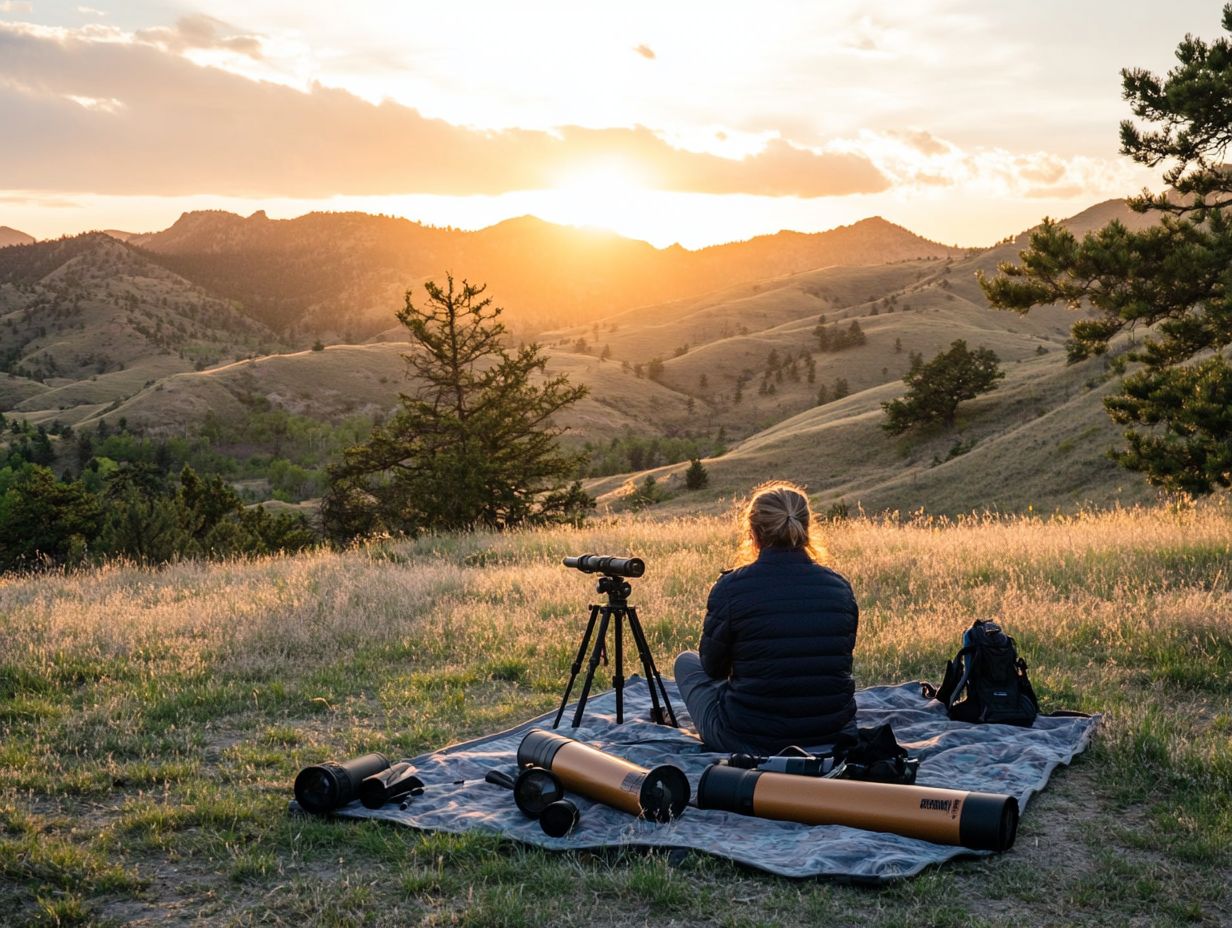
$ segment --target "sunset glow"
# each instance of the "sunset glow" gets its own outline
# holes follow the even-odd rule
[[[962,0],[795,3],[699,3],[599,5],[545,1],[530,8],[477,2],[392,7],[369,0],[348,5],[345,17],[327,5],[213,0],[204,9],[154,0],[109,8],[54,2],[0,4],[0,119],[7,141],[0,149],[0,222],[44,237],[121,224],[136,232],[166,227],[185,209],[217,208],[287,217],[313,210],[364,209],[468,229],[528,213],[556,222],[606,228],[653,242],[693,247],[789,228],[812,232],[878,214],[936,240],[981,245],[1031,226],[1045,215],[1067,215],[1158,181],[1117,154],[1120,67],[1167,68],[1168,54],[1157,35],[1210,28],[1210,5],[1201,2],[1041,4],[1020,10]]]

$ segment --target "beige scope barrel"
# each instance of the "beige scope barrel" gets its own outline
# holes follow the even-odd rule
[[[1019,814],[1017,801],[1013,796],[922,786],[824,778],[738,768],[718,764],[708,767],[698,784],[698,808],[724,810],[758,817],[797,822],[810,825],[837,824],[981,850],[1006,851],[1014,844]]]
[[[568,790],[635,815],[662,822],[679,817],[690,799],[690,785],[683,771],[673,765],[663,765],[650,769],[640,767],[630,762],[559,734],[539,729],[532,729],[523,738],[517,756],[519,766],[536,766],[551,770]]]

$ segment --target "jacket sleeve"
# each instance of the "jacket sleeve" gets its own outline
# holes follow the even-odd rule
[[[732,631],[730,617],[730,598],[722,588],[722,583],[716,583],[709,595],[699,648],[700,665],[711,678],[725,680],[730,676],[732,660]]]

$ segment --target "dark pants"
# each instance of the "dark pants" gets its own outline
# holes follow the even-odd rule
[[[726,729],[719,704],[721,693],[728,681],[711,678],[702,667],[698,653],[694,651],[686,651],[677,656],[674,667],[675,681],[698,733],[708,750],[717,752],[738,753],[760,753],[732,736]]]

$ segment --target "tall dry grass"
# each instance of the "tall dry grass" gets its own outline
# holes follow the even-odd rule
[[[647,885],[695,921],[722,911],[744,911],[781,890],[728,877],[731,892],[653,865],[602,875],[544,856],[505,861],[488,843],[445,845],[419,836],[290,824],[283,813],[295,769],[323,757],[373,749],[411,754],[514,723],[555,706],[584,625],[595,579],[560,566],[565,555],[593,552],[638,555],[648,563],[633,595],[660,666],[669,673],[675,651],[696,645],[708,588],[738,548],[735,517],[699,517],[665,521],[614,519],[576,528],[439,537],[220,564],[183,563],[156,570],[116,563],[96,570],[0,578],[0,885],[30,922],[140,911],[153,917],[177,899],[214,905],[236,922],[309,920],[344,896],[352,907],[337,924],[368,923],[372,892],[396,915],[401,884],[432,888],[412,909],[430,923],[449,922],[475,909],[468,882],[483,881],[499,910],[520,900],[527,866],[546,881],[596,880],[627,905],[644,906]],[[1232,510],[1216,505],[1095,512],[1065,518],[853,519],[821,527],[831,564],[852,580],[862,612],[855,662],[858,685],[937,677],[973,618],[996,617],[1017,638],[1047,710],[1065,707],[1107,714],[1093,756],[1093,827],[1129,855],[1149,846],[1144,880],[1160,887],[1155,912],[1169,912],[1166,886],[1180,866],[1191,868],[1208,887],[1227,886],[1232,844]],[[947,877],[929,902],[888,903],[879,924],[951,918],[955,885],[983,902],[985,889]],[[1116,877],[1122,864],[1091,851],[1083,869],[1048,870],[1049,879],[1068,881],[1097,924],[1103,897],[1082,887]],[[604,921],[604,910],[536,896],[518,904],[529,925],[545,906],[566,923]],[[319,856],[359,861],[322,891],[306,891]],[[794,894],[777,921],[795,923],[820,905],[818,894]],[[1004,892],[1027,897],[1049,864],[1017,880],[1009,860]],[[169,874],[195,860],[201,885],[185,889]],[[398,855],[407,855],[418,876],[398,884]],[[1227,893],[1211,888],[1203,905],[1225,905]]]
[[[464,663],[575,641],[590,598],[590,578],[560,566],[563,556],[585,552],[633,553],[647,560],[647,576],[634,582],[633,601],[661,646],[688,647],[697,637],[708,587],[733,557],[738,539],[734,517],[699,517],[667,521],[611,520],[588,527],[442,537],[219,564],[182,563],[154,571],[122,563],[82,572],[8,577],[0,581],[0,661],[50,679],[109,666],[154,681],[166,674],[216,673],[268,678],[295,677],[354,648],[437,639],[437,656]],[[852,579],[862,610],[857,656],[863,683],[896,679],[926,657],[947,652],[973,617],[999,617],[1024,646],[1082,643],[1096,662],[1165,641],[1194,643],[1226,634],[1232,581],[1232,518],[1226,505],[1172,510],[1130,509],[1057,518],[997,517],[899,522],[861,518],[826,524],[821,529],[831,565]]]

